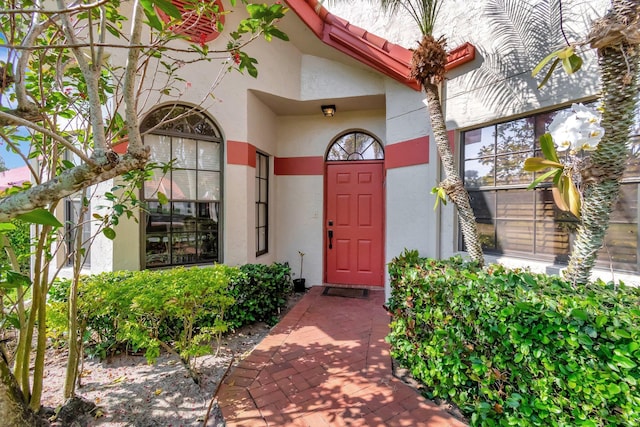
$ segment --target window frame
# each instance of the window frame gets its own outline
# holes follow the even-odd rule
[[[256,151],[255,186],[256,222],[255,226],[256,232],[256,257],[269,253],[269,200],[270,170],[269,165],[270,161],[270,157],[262,152]],[[262,229],[264,232],[264,248],[260,244],[260,233]],[[260,220],[261,216],[260,213],[261,209],[263,213],[264,224]],[[264,187],[265,194],[261,194]]]
[[[530,179],[517,183],[499,183],[496,176],[498,154],[498,126],[522,120],[530,120],[533,124],[533,139],[530,152],[521,154],[540,156],[539,138],[547,129],[548,124],[555,113],[570,107],[566,105],[524,116],[478,126],[460,131],[460,169],[465,188],[469,193],[478,225],[486,229],[493,228],[493,244],[489,248],[483,242],[483,249],[487,255],[519,257],[562,265],[566,265],[575,239],[575,231],[578,221],[570,215],[559,210],[550,199],[554,212],[553,216],[549,216],[549,206],[545,207],[551,196],[551,182],[542,183],[532,190],[525,190],[538,174],[530,173]],[[632,246],[624,243],[632,240],[618,240],[619,244],[614,247],[610,245],[602,249],[596,266],[601,268],[613,266],[614,270],[635,273],[640,272],[640,199],[640,173],[637,172],[640,166],[640,157],[637,153],[629,160],[634,162],[635,172],[630,171],[628,167],[622,180],[621,195],[611,216],[611,226],[605,239],[613,239],[622,233],[635,232],[635,254],[629,250]],[[500,248],[501,241],[506,241],[509,231],[500,230],[501,221],[505,223],[519,220],[498,215],[501,206],[508,206],[513,209],[514,204],[501,204],[498,197],[513,193],[531,191],[531,201],[529,205],[532,211],[531,217],[519,219],[522,221],[532,221],[531,250],[527,251]],[[468,148],[465,140],[471,132],[481,132],[486,128],[492,128],[493,148],[492,175],[486,185],[468,186],[467,166],[480,157],[471,155],[467,157]],[[640,147],[640,115],[636,113],[636,122],[632,132],[633,148],[636,153]],[[568,237],[566,251],[544,251],[549,244],[554,245],[563,233]],[[461,233],[458,233],[458,250],[465,251]],[[478,209],[478,203],[485,205],[486,209]],[[478,179],[480,183],[483,178],[476,175],[473,179]],[[547,125],[541,128],[538,119]],[[635,231],[624,231],[630,226]],[[487,206],[487,201],[492,202],[494,206]],[[482,197],[479,201],[473,198]],[[561,227],[568,227],[565,231]],[[635,261],[628,257],[635,257]]]
[[[325,161],[329,162],[348,161],[383,161],[385,158],[384,146],[379,138],[368,132],[361,130],[351,130],[341,134],[332,141],[327,150],[325,157]],[[369,144],[362,150],[358,151],[356,145],[357,140],[359,135],[365,137],[370,140]],[[353,147],[345,147],[344,144],[352,135],[354,140]],[[379,153],[374,149],[373,158],[368,151],[369,147],[378,147]],[[346,158],[331,158],[339,155],[341,151],[346,155]]]
[[[65,246],[67,251],[67,255],[65,263],[66,266],[73,266],[74,260],[72,254],[76,251],[75,244],[78,221],[78,214],[84,209],[82,198],[77,195],[73,195],[64,198],[64,216],[65,220],[64,229]],[[92,238],[91,221],[91,208],[90,201],[87,200],[87,208],[84,212],[84,217],[82,227],[82,246],[85,252],[82,256],[81,264],[82,268],[91,267],[91,242]]]
[[[196,197],[175,198],[171,195],[167,195],[168,203],[167,207],[161,206],[157,197],[148,197],[145,193],[145,184],[141,190],[141,199],[154,208],[142,213],[140,255],[142,268],[169,268],[186,265],[199,265],[223,262],[222,244],[223,240],[224,178],[224,142],[221,131],[212,118],[202,110],[182,104],[162,106],[150,112],[141,124],[144,144],[149,136],[164,137],[169,138],[169,158],[173,161],[174,139],[184,139],[194,141],[196,145],[196,156],[193,167],[182,166],[176,167],[169,171],[169,183],[172,191],[175,184],[174,171],[195,171],[196,188],[191,190],[195,191]],[[200,172],[214,172],[218,174],[218,196],[211,198],[199,198],[199,176]],[[217,144],[217,169],[204,169],[199,166],[200,146],[203,143]],[[157,245],[165,248],[166,262],[159,261],[151,265],[148,261],[150,255],[163,255],[159,252],[147,253],[151,242],[149,238],[159,238]],[[185,117],[175,121],[171,118],[160,126],[153,126],[153,118],[164,117],[164,110],[170,113],[182,111]],[[166,230],[149,231],[154,212],[167,221]],[[179,217],[183,217],[183,231],[175,229],[174,224],[180,224]],[[203,254],[208,253],[205,248],[210,248],[210,252],[214,254],[211,259],[203,259]],[[182,215],[182,207],[193,216]],[[182,244],[175,239],[186,238],[186,243]]]

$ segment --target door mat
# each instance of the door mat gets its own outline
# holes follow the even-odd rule
[[[351,288],[333,287],[326,287],[321,295],[329,296],[333,296],[351,298],[356,298],[367,299],[370,292],[366,289]]]

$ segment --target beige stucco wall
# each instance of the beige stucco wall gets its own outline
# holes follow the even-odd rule
[[[550,52],[564,45],[558,29],[545,28],[543,23],[534,18],[544,16],[544,6],[554,2],[528,1],[529,5],[536,5],[537,9],[529,8],[528,19],[514,26],[511,32],[500,33],[493,15],[498,11],[490,6],[504,3],[488,0],[471,2],[463,0],[448,0],[442,7],[434,34],[446,36],[450,49],[469,41],[477,48],[477,57],[473,62],[451,71],[442,87],[447,128],[460,131],[596,97],[599,89],[597,63],[594,52],[587,47],[578,52],[585,62],[580,72],[569,77],[558,69],[543,89],[536,88],[542,76],[531,78],[531,69]],[[431,145],[431,164],[425,168],[417,166],[390,171],[387,175],[387,260],[406,247],[419,249],[422,255],[445,257],[457,253],[457,218],[451,206],[443,207],[433,214],[431,209],[434,199],[428,192],[438,179],[435,147]],[[353,23],[406,47],[413,47],[420,36],[416,27],[404,13],[391,18],[364,0],[354,0],[326,6],[331,12]],[[388,91],[387,96],[387,138],[390,143],[403,139],[411,132],[430,134],[429,128],[421,130],[422,125],[416,122],[418,115],[417,103],[405,94]],[[596,17],[603,15],[611,2],[604,0],[571,0],[563,2],[564,30],[571,41],[576,41],[587,35],[589,23]],[[558,272],[558,266],[510,257],[487,257],[489,261],[496,261],[515,266],[529,266],[537,271]],[[610,281],[613,277],[624,280],[628,283],[640,283],[639,276],[596,270],[594,275]],[[427,199],[429,208],[413,206],[408,209],[403,201],[412,197],[420,202]],[[424,179],[429,182],[423,189],[409,190],[402,185]],[[549,44],[537,43],[531,36],[531,32],[541,29]],[[403,235],[402,230],[411,228],[416,232],[410,236]],[[392,235],[402,235],[394,246]],[[415,218],[422,214],[425,221]],[[395,186],[399,191],[391,190]],[[432,234],[436,230],[437,238]]]
[[[311,116],[281,116],[254,94],[254,90],[270,94],[295,102],[322,99],[338,100],[360,96],[384,94],[386,78],[364,66],[357,66],[345,56],[345,63],[300,52],[293,42],[288,43],[273,39],[270,43],[259,39],[247,48],[247,52],[258,60],[258,79],[233,71],[227,74],[214,86],[221,68],[220,61],[183,65],[178,73],[186,82],[176,84],[181,93],[176,99],[150,91],[141,104],[140,118],[157,106],[172,101],[201,106],[217,123],[227,141],[237,141],[251,144],[258,150],[270,156],[269,253],[255,257],[255,169],[245,165],[227,164],[225,151],[222,261],[231,265],[253,262],[289,261],[295,270],[298,265],[298,250],[305,251],[305,275],[310,283],[321,284],[323,267],[322,250],[323,176],[274,176],[273,157],[323,156],[330,141],[341,132],[351,129],[364,129],[385,140],[385,111],[342,112],[333,119],[326,119],[319,112]],[[112,260],[111,269],[136,269],[140,267],[141,226],[133,221],[124,220],[118,227],[128,238],[102,244]],[[244,14],[241,8],[226,16],[226,28],[234,28]],[[222,49],[227,41],[224,35],[208,45],[211,50]],[[124,63],[123,52],[113,52],[113,62]],[[185,48],[187,42],[175,41],[173,46]],[[162,81],[163,76],[155,76],[155,87]],[[285,19],[299,19],[291,12]]]
[[[323,175],[273,176],[273,157],[323,157],[331,141],[345,131],[359,129],[375,134],[386,146],[425,136],[432,137],[423,95],[341,55],[327,57],[307,53],[294,42],[287,43],[277,40],[270,43],[258,40],[247,51],[258,59],[259,79],[233,72],[226,75],[216,87],[211,86],[221,68],[219,62],[184,65],[179,73],[191,86],[185,87],[179,101],[195,105],[201,104],[216,122],[227,140],[249,143],[270,156],[269,253],[255,258],[255,170],[250,166],[224,164],[223,262],[234,265],[249,262],[288,261],[298,276],[299,250],[305,253],[304,272],[308,285],[322,284],[324,270],[323,226],[324,216],[324,179]],[[548,51],[515,48],[497,42],[487,7],[490,1],[470,2],[452,0],[447,4],[436,32],[446,34],[452,47],[468,41],[477,47],[476,61],[450,72],[442,90],[448,129],[463,130],[592,96],[598,91],[593,55],[587,55],[584,70],[579,76],[567,77],[557,73],[545,88],[538,90],[529,72]],[[434,199],[430,192],[440,179],[437,151],[431,139],[428,164],[389,169],[386,173],[385,190],[386,203],[385,256],[386,263],[406,248],[417,248],[424,255],[437,257],[455,254],[457,247],[457,221],[451,205],[433,210]],[[381,19],[382,13],[363,1],[357,0],[346,5],[333,5],[330,9],[353,23],[408,47],[415,45],[417,32],[404,16],[396,20]],[[103,251],[112,255],[113,268],[139,268],[139,248],[130,241],[140,242],[140,227],[132,221],[119,226],[129,239],[104,244]],[[315,100],[337,104],[339,113],[334,118],[324,118],[320,113],[287,115],[255,92],[273,95],[294,105]],[[586,2],[573,0],[565,5],[566,10],[574,8],[566,17],[567,32],[577,34],[583,31],[590,12],[604,10],[607,1]],[[340,109],[341,101],[369,95],[384,96],[385,109],[346,111]],[[142,113],[170,99],[155,93],[144,102]],[[242,15],[242,11],[227,15],[227,28],[233,28]],[[224,36],[210,45],[211,50],[222,47],[226,42]],[[114,54],[113,61],[123,60],[121,54]],[[291,13],[286,19],[299,19]]]
[[[297,278],[299,275],[299,250],[305,254],[303,273],[307,281],[307,286],[322,284],[324,269],[323,224],[324,218],[324,177],[320,175],[302,176],[298,175],[276,176],[276,203],[277,209],[275,226],[278,231],[276,236],[277,260],[289,262]],[[324,158],[326,151],[334,139],[348,130],[364,130],[379,138],[385,145],[385,113],[382,109],[362,112],[344,112],[330,118],[324,117],[320,114],[305,116],[283,116],[278,119],[278,157],[308,157],[312,156]]]

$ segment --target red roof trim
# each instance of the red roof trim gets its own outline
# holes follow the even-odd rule
[[[416,90],[421,90],[420,85],[413,79],[409,77],[412,51],[392,43],[361,28],[351,24],[347,21],[330,13],[316,0],[285,0],[288,5],[312,31],[320,39],[326,44],[346,54],[372,68]],[[475,47],[468,42],[449,53],[448,58],[447,71],[465,63],[472,61],[475,57]]]

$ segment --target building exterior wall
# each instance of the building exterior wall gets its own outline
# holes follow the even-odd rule
[[[335,99],[340,110],[340,99],[367,96],[384,96],[386,77],[365,67],[307,54],[299,50],[295,44],[275,40],[270,43],[258,40],[247,48],[247,52],[258,59],[258,79],[234,72],[227,74],[214,88],[211,83],[220,66],[215,62],[183,65],[179,73],[186,83],[178,102],[188,105],[200,105],[216,123],[224,135],[225,147],[222,234],[222,262],[233,265],[255,262],[268,263],[276,261],[288,261],[296,272],[299,265],[298,250],[306,252],[304,274],[310,284],[321,284],[323,279],[323,168],[318,169],[314,175],[276,176],[276,163],[279,158],[312,158],[322,164],[326,150],[333,138],[350,129],[366,130],[385,142],[385,112],[363,105],[361,113],[341,111],[335,118],[326,119],[319,110],[314,115],[289,117],[278,113],[256,96],[257,92],[270,94],[295,103],[318,99]],[[269,234],[269,252],[256,258],[255,207],[255,164],[250,163],[256,150],[270,157]],[[140,245],[144,245],[142,226],[132,221],[123,220],[119,226],[128,238],[100,244],[110,246],[112,269],[140,269]],[[156,106],[177,100],[152,91],[143,108],[141,119]],[[237,10],[226,16],[226,28],[233,28],[245,12]],[[227,44],[223,36],[209,44],[210,49],[222,49]],[[124,56],[116,51],[111,60],[124,62]],[[284,19],[298,19],[294,14]]]
[[[338,113],[333,117],[323,117],[320,113],[310,116],[290,116],[280,117],[278,121],[278,150],[277,157],[282,159],[303,158],[312,166],[294,174],[279,174],[276,166],[276,228],[278,232],[276,236],[277,258],[290,264],[297,278],[299,274],[299,251],[305,253],[303,273],[309,286],[323,284],[324,264],[324,163],[325,153],[334,139],[349,130],[362,130],[375,136],[385,145],[385,112],[380,110]]]
[[[568,76],[558,69],[543,89],[536,88],[546,70],[535,78],[531,77],[532,68],[549,53],[565,44],[559,29],[558,1],[511,2],[490,0],[471,2],[460,0],[450,0],[443,4],[434,34],[446,36],[450,48],[469,42],[476,47],[476,60],[449,72],[441,90],[446,120],[459,161],[461,132],[494,123],[597,98],[599,88],[597,62],[594,52],[586,47],[579,52],[585,64],[578,73]],[[425,167],[415,166],[387,172],[388,224],[387,259],[396,255],[405,247],[418,249],[425,256],[445,257],[459,253],[457,216],[451,206],[442,207],[434,213],[431,209],[413,212],[397,209],[397,218],[394,213],[397,200],[403,198],[402,191],[392,191],[394,185],[409,193],[405,183],[427,179],[424,188],[404,197],[416,196],[420,191],[432,206],[434,199],[427,192],[439,179],[437,154],[431,143],[429,164]],[[330,5],[331,12],[396,43],[411,49],[419,38],[417,28],[406,15],[391,17],[359,0]],[[594,1],[575,0],[562,2],[563,29],[571,42],[579,40],[586,36],[591,20],[605,13],[610,3],[604,0]],[[395,97],[387,92],[387,135],[389,144],[405,138],[394,133],[413,132],[429,135],[429,127],[419,131],[416,120],[409,120],[411,126],[394,126],[404,116],[394,112],[393,100],[410,111],[412,104],[403,93]],[[488,255],[486,259],[516,266],[529,266],[536,271],[556,273],[564,266],[546,262],[509,256]],[[505,17],[509,17],[508,6],[524,8],[527,19],[521,22],[511,18],[512,28],[504,28]],[[391,235],[390,227],[403,227],[414,230],[409,237],[398,238],[398,245],[393,245]],[[637,275],[616,273],[614,277],[632,283],[640,283]],[[596,270],[593,275],[608,280],[613,279],[610,271]],[[424,220],[414,218],[419,215],[424,216]],[[423,108],[419,114],[427,114]],[[553,17],[545,22],[544,17]]]
[[[303,274],[309,286],[323,283],[325,271],[324,249],[325,153],[333,140],[348,131],[361,130],[376,136],[385,148],[385,264],[406,249],[417,249],[425,256],[446,257],[460,252],[457,219],[452,205],[433,209],[435,198],[429,193],[442,177],[423,93],[390,79],[342,54],[321,55],[318,46],[307,49],[298,42],[256,41],[247,51],[258,59],[259,79],[233,72],[212,86],[221,65],[215,62],[183,65],[179,75],[187,81],[177,102],[201,106],[224,134],[222,262],[229,264],[288,262],[298,277],[301,252],[305,253]],[[451,48],[470,41],[476,48],[476,59],[451,71],[440,89],[451,143],[458,158],[460,151],[460,134],[466,130],[595,97],[598,91],[597,70],[593,53],[585,52],[583,70],[577,75],[567,77],[558,72],[542,90],[537,89],[538,80],[529,76],[534,65],[548,53],[560,33],[549,31],[547,44],[530,37],[537,25],[529,23],[510,29],[521,34],[522,46],[507,41],[513,35],[499,31],[497,1],[470,2],[451,0],[445,6],[435,34],[446,34]],[[381,12],[363,1],[331,7],[334,14],[396,42],[412,48],[418,33],[405,15],[395,19],[380,19]],[[132,221],[122,221],[117,232],[129,238],[98,241],[101,257],[92,262],[92,270],[140,269],[141,226]],[[256,257],[255,180],[255,151],[269,156],[269,228],[268,253]],[[576,0],[564,3],[565,31],[571,36],[585,33],[590,17],[605,10],[608,1],[588,2]],[[302,111],[312,100],[338,106],[337,116],[326,118],[318,111]],[[157,105],[176,100],[152,91],[144,104],[141,117]],[[244,13],[238,9],[227,16],[227,27],[232,29]],[[543,262],[530,264],[542,270],[554,271],[557,267]],[[210,44],[210,49],[225,48],[224,36]],[[512,257],[487,257],[507,263],[521,262]],[[111,60],[124,63],[123,52],[115,52]],[[384,100],[382,106],[367,105],[371,99]],[[292,13],[284,19],[290,24],[299,18]],[[550,2],[531,2],[539,7]]]

